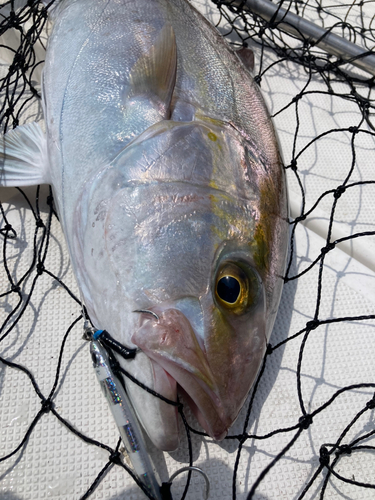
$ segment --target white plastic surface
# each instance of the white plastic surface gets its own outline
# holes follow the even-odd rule
[[[0,500],[79,500],[108,461],[108,452],[85,442],[72,433],[50,413],[41,416],[24,447],[11,458],[0,463]],[[375,321],[359,321],[325,324],[312,331],[306,342],[301,370],[301,391],[307,414],[319,408],[339,389],[347,385],[375,382]],[[26,367],[32,372],[43,395],[47,397],[54,383],[60,348],[67,329],[80,314],[80,307],[52,277],[44,274],[37,279],[30,303],[9,336],[0,345],[0,356]],[[374,388],[361,388],[342,393],[330,407],[318,414],[308,428],[260,484],[253,499],[260,500],[291,500],[298,497],[317,469],[321,444],[335,442],[351,421],[373,396]],[[55,410],[83,434],[115,448],[118,437],[107,403],[102,394],[91,363],[88,343],[83,340],[81,321],[70,333],[64,350],[60,378],[54,400]],[[319,319],[361,316],[375,313],[375,237],[370,236],[353,239],[325,255]],[[248,432],[263,436],[277,429],[296,425],[301,414],[297,392],[296,373],[302,335],[277,350],[269,357],[250,418]],[[307,149],[298,160],[298,169],[306,194],[306,211],[310,208],[321,194],[342,184],[352,165],[351,133],[341,132],[326,137]],[[0,457],[4,457],[18,446],[41,407],[41,401],[25,373],[0,364]],[[323,131],[357,125],[361,121],[358,107],[348,101],[326,94],[326,85],[316,78],[310,84],[310,89],[324,92],[305,96],[299,103],[301,121],[296,145],[297,151]],[[307,273],[285,285],[278,316],[271,340],[272,346],[302,330],[316,313],[319,263]],[[212,500],[232,498],[232,478],[239,442],[235,439],[217,443],[192,434],[193,463],[209,475]],[[23,198],[13,187],[0,192],[8,220],[17,232],[18,238],[7,243],[7,261],[13,280],[19,280],[29,268],[33,257],[34,217]],[[375,230],[374,185],[350,187],[337,202],[332,240],[358,232]],[[236,482],[237,499],[245,499],[251,487],[267,465],[282,451],[297,431],[293,430],[262,440],[247,439],[242,449]],[[330,193],[322,199],[317,210],[296,230],[295,253],[290,275],[301,273],[318,257],[325,246],[333,197]],[[307,73],[295,64],[284,62],[265,74],[261,87],[272,114],[291,101],[307,82]],[[140,500],[146,497],[122,468],[113,466],[90,498],[94,500]],[[53,218],[46,267],[79,297],[59,223]],[[373,136],[359,133],[355,139],[355,169],[350,182],[374,180],[375,148]],[[337,470],[341,475],[361,482],[374,484],[374,453],[358,453],[342,457]],[[188,464],[188,445],[181,422],[181,446],[176,452],[164,454],[153,449],[153,457],[162,480],[166,480],[176,470]],[[293,105],[274,119],[286,164],[290,163],[296,126],[295,109]],[[333,478],[329,482],[324,499],[375,499],[375,490],[356,487]],[[346,443],[374,429],[373,410],[366,410],[342,441]],[[293,172],[289,168],[288,177],[292,216],[299,216],[302,196]],[[19,300],[16,293],[0,296],[0,319],[2,324]],[[187,500],[204,499],[204,479],[194,473]],[[181,498],[186,479],[186,472],[175,479],[172,489],[174,499]],[[304,499],[318,499],[325,473],[321,473]],[[195,4],[210,18],[217,11],[211,3],[196,0]],[[246,404],[230,434],[242,434],[246,410]],[[23,117],[33,119],[41,113],[36,104],[26,110]],[[30,292],[36,274],[35,269],[22,285],[23,291]],[[7,277],[2,266],[0,294],[8,290]],[[276,58],[266,50],[264,68]],[[41,217],[46,224],[48,207],[41,205]],[[187,410],[188,420],[194,428],[200,428]],[[35,204],[35,188],[26,190]],[[348,88],[337,85],[334,90],[348,92]],[[40,200],[45,200],[48,188],[44,187]]]

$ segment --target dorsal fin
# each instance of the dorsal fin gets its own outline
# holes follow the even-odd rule
[[[235,52],[242,62],[247,69],[252,73],[254,69],[254,53],[251,49],[246,47],[242,47],[242,48],[238,50]]]
[[[174,30],[170,24],[166,24],[162,29],[155,43],[134,65],[130,73],[130,81],[131,89],[128,96],[130,99],[138,96],[147,97],[161,108],[162,114],[166,116],[168,114],[174,88],[176,79],[177,63],[177,50]]]

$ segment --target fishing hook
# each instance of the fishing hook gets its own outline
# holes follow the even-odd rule
[[[173,473],[169,479],[168,483],[170,483],[171,484],[174,478],[181,473],[187,471],[196,471],[203,475],[206,485],[206,489],[205,500],[208,500],[210,489],[210,483],[209,479],[207,475],[203,470],[198,467],[194,466],[187,466],[180,469]]]
[[[159,320],[159,316],[154,312],[150,310],[142,309],[138,309],[140,310],[135,310],[132,312],[145,313],[150,314],[156,318],[156,320]]]

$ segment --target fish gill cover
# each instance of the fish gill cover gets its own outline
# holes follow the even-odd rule
[[[212,482],[210,498],[296,499],[373,498],[375,378],[374,350],[375,273],[374,76],[322,51],[315,43],[279,29],[279,17],[267,21],[246,11],[245,2],[198,2],[193,3],[216,24],[233,47],[250,46],[255,52],[255,77],[264,94],[280,140],[288,181],[291,210],[290,225],[290,250],[281,305],[259,377],[239,417],[224,441],[216,444],[204,435],[182,401],[179,406],[182,440],[178,451],[169,454],[150,449],[162,480],[189,463],[204,469]],[[50,189],[46,187],[0,190],[2,262],[0,285],[0,496],[3,500],[95,498],[143,498],[138,479],[125,471],[119,459],[120,442],[90,363],[87,344],[82,338],[83,322],[81,306]],[[26,122],[42,119],[39,82],[48,26],[47,9],[34,0],[18,11],[18,2],[10,1],[0,5],[0,58],[0,121],[2,133]],[[373,52],[375,45],[375,1],[333,1],[299,2],[286,1],[275,4]],[[173,498],[204,498],[204,479],[191,473],[173,480]]]

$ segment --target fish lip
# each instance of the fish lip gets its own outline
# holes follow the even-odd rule
[[[228,432],[230,425],[223,425],[223,429],[220,431],[215,431],[210,425],[207,421],[203,412],[195,402],[181,385],[177,383],[177,387],[178,393],[182,395],[183,398],[186,402],[190,408],[192,412],[201,426],[206,432],[208,435],[217,441],[223,440],[226,436]]]
[[[194,333],[195,349],[198,359],[201,363],[203,371],[186,359],[170,355],[161,348],[163,341],[163,335],[157,335],[158,348],[154,349],[149,344],[147,335],[139,339],[136,331],[132,336],[132,342],[148,356],[152,362],[157,364],[177,383],[177,391],[182,395],[200,424],[210,437],[216,440],[221,440],[226,436],[228,429],[238,415],[234,415],[230,405],[225,406],[203,350]],[[151,331],[161,325],[160,313],[159,309],[150,308],[146,311],[153,314],[141,314],[138,331],[145,327]]]
[[[197,384],[204,390],[207,398],[210,401],[211,405],[208,409],[203,406],[201,400],[197,401],[190,393],[185,384],[181,384],[178,377],[173,374],[155,357],[147,354],[153,362],[158,364],[177,384],[177,393],[181,395],[191,410],[198,422],[208,435],[217,441],[224,439],[228,432],[229,427],[233,423],[234,419],[225,418],[225,416],[219,414],[225,411],[219,396],[203,382],[193,374],[191,374],[195,379]],[[210,424],[206,417],[209,416],[212,421],[214,416],[215,425]],[[176,364],[177,368],[188,373],[190,373],[183,368],[182,369]],[[222,410],[221,412],[216,410],[216,405]]]

